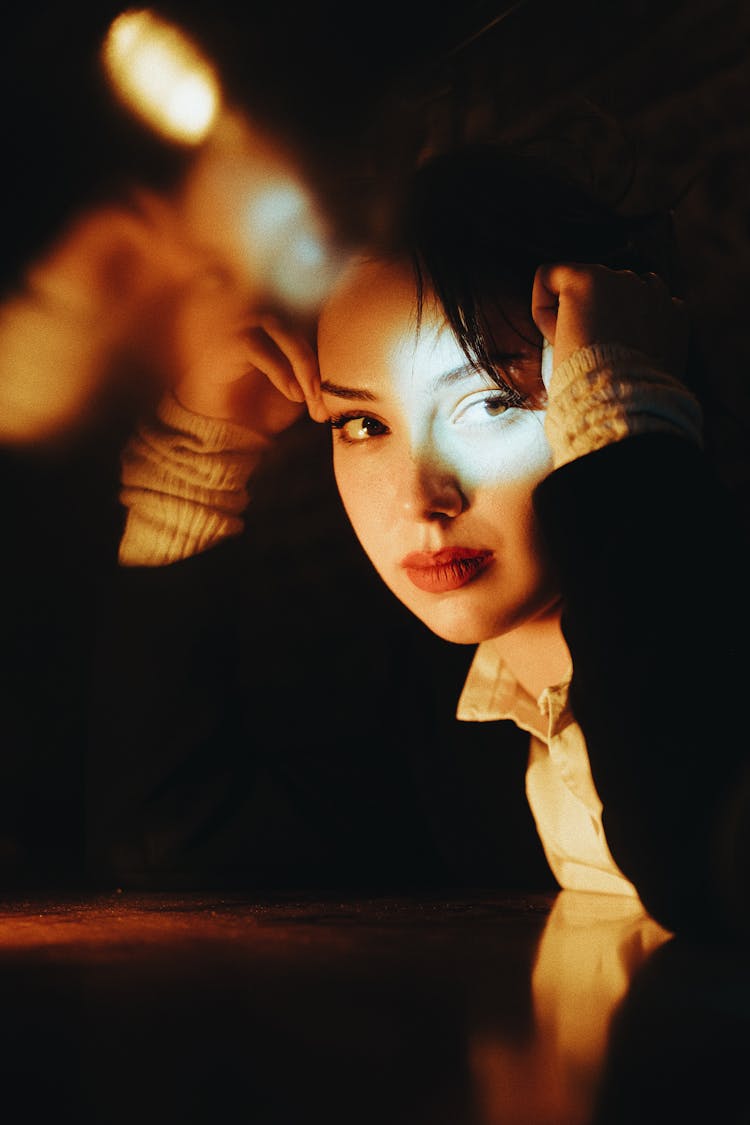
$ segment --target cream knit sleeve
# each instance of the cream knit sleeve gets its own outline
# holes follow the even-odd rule
[[[702,411],[698,400],[679,380],[659,369],[646,355],[618,344],[596,344],[578,350],[554,371],[550,385],[545,430],[552,449],[555,468],[606,445],[633,435],[657,432],[669,432],[683,436],[698,444],[702,444]]]
[[[142,422],[123,450],[121,499],[128,512],[118,555],[121,566],[161,566],[198,553],[243,530],[242,514],[248,503],[247,481],[271,440],[243,426],[194,414],[182,407],[169,392],[161,399],[153,418]]]

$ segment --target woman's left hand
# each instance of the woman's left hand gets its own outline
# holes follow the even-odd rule
[[[665,371],[677,377],[683,377],[687,358],[688,324],[684,302],[671,296],[663,280],[653,273],[639,275],[631,271],[615,271],[600,265],[558,263],[541,265],[537,270],[532,293],[532,316],[543,336],[553,345],[555,368],[561,364],[580,348],[599,343],[618,343],[643,353]]]

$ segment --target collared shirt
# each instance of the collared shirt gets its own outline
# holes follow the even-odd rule
[[[560,886],[565,889],[637,896],[636,889],[618,868],[609,850],[602,821],[602,804],[594,784],[584,737],[570,710],[568,702],[569,679],[545,689],[536,700],[520,685],[500,656],[498,649],[499,640],[493,639],[479,645],[467,677],[457,708],[457,719],[467,721],[486,721],[509,719],[530,734],[530,748],[526,776],[526,793],[548,863]]]

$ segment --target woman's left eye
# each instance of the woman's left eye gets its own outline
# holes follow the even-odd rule
[[[517,404],[509,401],[508,396],[503,394],[484,391],[482,393],[471,396],[461,402],[453,415],[452,421],[456,424],[463,425],[480,425],[498,418],[513,409]]]

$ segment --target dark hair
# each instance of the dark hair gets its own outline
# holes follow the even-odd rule
[[[503,311],[503,298],[530,298],[535,271],[543,262],[566,261],[597,263],[613,268],[656,273],[663,277],[676,296],[679,290],[670,212],[628,216],[594,195],[559,168],[522,148],[505,144],[477,143],[426,159],[416,171],[403,208],[396,249],[414,260],[420,315],[426,283],[434,290],[468,359],[502,383],[506,381],[492,369],[492,345],[483,311],[489,303]]]

